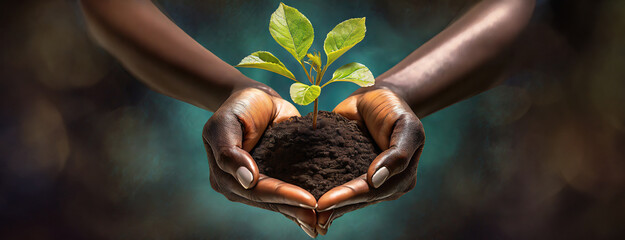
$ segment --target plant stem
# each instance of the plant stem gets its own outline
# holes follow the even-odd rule
[[[313,121],[313,130],[317,129],[316,128],[317,117],[318,111],[318,99],[319,98],[315,99],[314,104]]]
[[[308,79],[311,84],[313,84],[313,81],[310,75],[306,69],[303,63],[301,61],[300,63],[305,72]]]
[[[331,80],[327,82],[320,87],[321,88],[325,87],[327,85],[329,85],[327,84],[334,82]]]
[[[319,97],[316,98],[314,102],[313,119],[313,130],[317,129],[316,128],[316,126],[318,111],[318,101]],[[319,85],[320,82],[323,76],[323,75],[327,68],[327,66],[328,65],[324,66],[323,70],[319,72],[317,72],[317,76],[316,78],[315,85]]]
[[[328,65],[326,65],[322,70],[322,71],[317,74],[317,78],[315,83],[316,85],[320,85],[321,80],[324,74],[327,69]]]

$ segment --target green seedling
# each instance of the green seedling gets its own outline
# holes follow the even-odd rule
[[[340,67],[332,74],[332,78],[324,84],[320,85],[322,79],[329,65],[362,40],[366,33],[365,18],[353,18],[340,23],[328,33],[324,42],[324,50],[326,54],[326,64],[323,65],[319,52],[313,53],[307,52],[313,43],[314,31],[311,22],[295,8],[280,3],[279,8],[271,15],[269,30],[274,40],[289,52],[298,62],[302,67],[308,79],[310,85],[297,80],[293,74],[279,59],[269,52],[263,51],[255,52],[243,59],[236,67],[259,68],[279,74],[295,81],[290,88],[290,96],[294,103],[301,105],[307,105],[314,102],[313,123],[313,128],[316,128],[316,124],[318,109],[318,98],[323,88],[331,83],[341,81],[352,82],[362,87],[372,86],[374,82],[373,74],[365,65],[353,62]],[[304,57],[308,57],[308,61],[303,61]],[[307,70],[305,63],[311,67]]]

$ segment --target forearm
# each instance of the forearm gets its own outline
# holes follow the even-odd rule
[[[91,33],[97,42],[115,57],[135,76],[151,88],[164,94],[209,110],[214,111],[224,102],[233,90],[243,86],[252,85],[265,86],[246,77],[233,67],[226,63],[204,48],[171,21],[149,0],[81,0],[82,8]]]
[[[389,88],[402,97],[419,117],[424,117],[447,106],[485,90],[505,76],[506,62],[502,55],[529,21],[534,7],[534,0],[488,0],[479,3],[459,19],[425,44],[416,50],[394,67],[377,78],[374,88],[379,87]]]

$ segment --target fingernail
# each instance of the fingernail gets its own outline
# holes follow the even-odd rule
[[[315,206],[311,206],[303,204],[300,203],[299,206],[303,208],[312,209],[316,209],[318,205],[316,203]]]
[[[328,230],[329,229],[321,228],[317,228],[317,233],[321,235],[326,235]]]
[[[304,225],[300,225],[300,226],[304,232],[310,236],[312,238],[316,238],[315,234],[314,236],[314,231],[307,228]]]
[[[337,205],[335,204],[336,205],[332,205],[322,210],[322,211],[326,211],[331,210],[335,208],[336,208]]]
[[[335,212],[333,211],[330,215],[329,217],[328,215],[328,219],[326,223],[322,225],[320,224],[317,225],[320,227],[326,229],[328,228],[331,221],[332,217],[333,216]]]
[[[246,189],[249,189],[253,180],[253,175],[251,171],[244,167],[239,167],[236,172],[237,178],[237,179],[242,186]]]
[[[311,238],[316,238],[316,237],[315,233],[313,229],[303,222],[301,220],[297,219],[298,224],[299,224],[303,231],[307,233]]]
[[[381,185],[386,181],[388,177],[390,172],[389,171],[386,167],[382,167],[374,173],[372,177],[372,181],[374,188],[378,188]]]

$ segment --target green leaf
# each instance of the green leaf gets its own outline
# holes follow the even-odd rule
[[[248,56],[241,60],[241,62],[235,67],[257,68],[273,72],[284,76],[291,79],[296,80],[294,76],[285,66],[281,61],[269,52],[263,51],[257,51]]]
[[[362,87],[366,87],[374,85],[375,79],[373,75],[369,69],[364,65],[356,62],[352,62],[341,67],[336,70],[333,74],[333,78],[324,85],[324,86],[331,82],[339,81],[343,81],[352,82]]]
[[[321,89],[318,85],[308,85],[301,83],[293,83],[290,88],[290,94],[293,101],[294,102],[300,105],[307,105],[314,101],[320,95]]]
[[[288,6],[280,2],[280,5],[277,9],[271,16],[269,27],[270,32],[275,41],[283,47],[295,57],[299,62],[306,54],[314,39],[314,35],[313,26],[307,18],[296,9]]]
[[[332,30],[328,33],[326,38],[324,42],[324,49],[326,53],[327,57],[327,65],[329,65],[347,51],[362,40],[363,40],[365,35],[366,30],[365,21],[365,17],[361,18],[357,18],[349,19],[345,21],[340,23]]]

